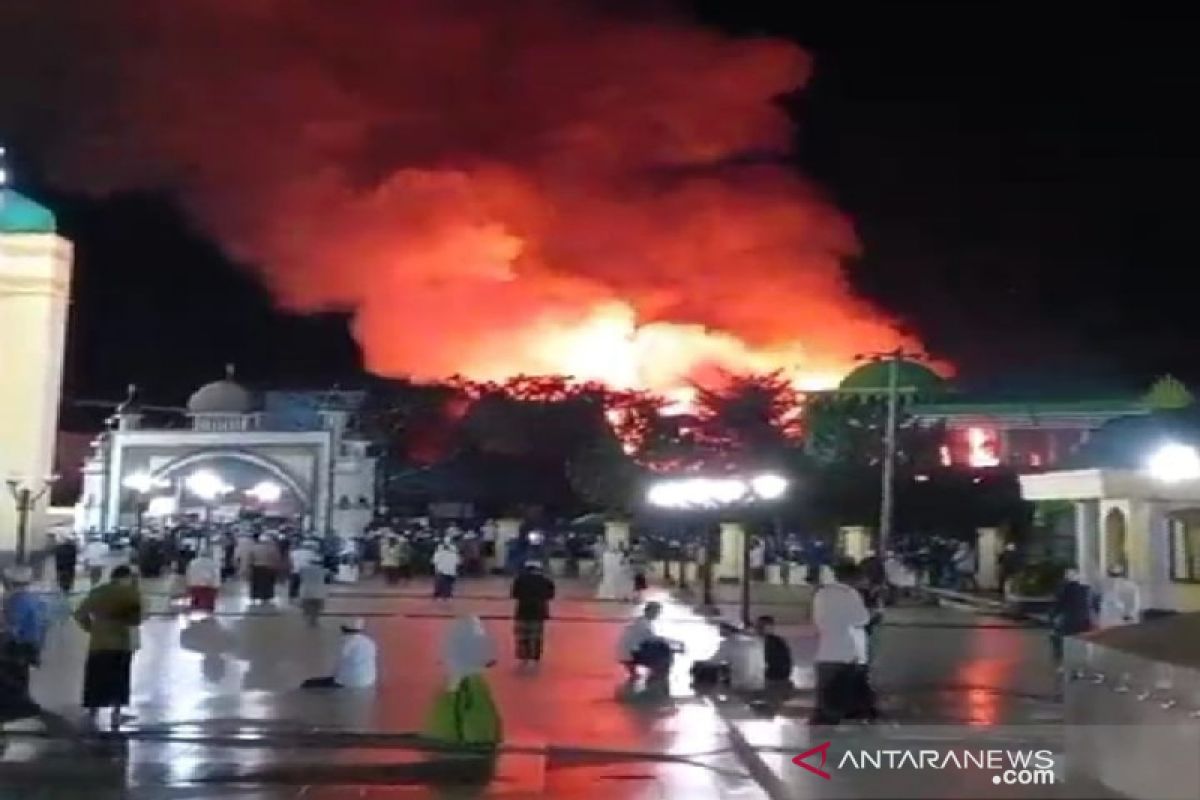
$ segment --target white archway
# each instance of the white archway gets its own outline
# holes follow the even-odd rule
[[[249,464],[262,469],[277,479],[292,492],[303,510],[310,513],[313,507],[313,502],[310,495],[297,480],[275,461],[259,454],[243,450],[233,450],[217,449],[199,451],[179,457],[154,470],[150,476],[155,479],[162,478],[196,464],[216,460],[227,459]]]

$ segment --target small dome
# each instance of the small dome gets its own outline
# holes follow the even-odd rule
[[[227,367],[227,377],[223,380],[217,381],[204,385],[191,396],[187,404],[189,414],[250,414],[256,412],[259,408],[258,400],[252,392],[235,381],[232,367]]]
[[[1157,380],[1143,399],[1143,403],[1151,409],[1157,411],[1185,409],[1193,405],[1194,399],[1191,393],[1184,384],[1172,376],[1168,375]]]
[[[54,233],[57,229],[56,217],[49,209],[12,190],[0,189],[0,234],[37,234]]]
[[[888,389],[890,364],[884,360],[866,364],[855,369],[840,382],[838,390],[843,392],[864,393],[886,393]],[[898,365],[897,385],[901,392],[914,392],[918,394],[937,393],[945,388],[945,380],[930,368],[913,361],[901,360]]]

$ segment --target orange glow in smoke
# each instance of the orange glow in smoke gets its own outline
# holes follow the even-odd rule
[[[847,269],[863,252],[853,224],[792,162],[796,126],[777,99],[803,89],[813,71],[811,56],[787,40],[728,36],[663,3],[602,3],[585,0],[360,2],[349,15],[336,3],[176,0],[149,14],[141,0],[105,0],[105,14],[70,18],[57,5],[42,51],[74,53],[97,69],[63,76],[57,125],[91,133],[60,156],[64,181],[99,191],[172,186],[182,207],[236,260],[254,269],[282,307],[301,313],[336,311],[350,315],[367,370],[386,376],[438,381],[454,374],[486,382],[522,375],[567,375],[616,387],[671,392],[721,370],[745,374],[783,371],[800,390],[831,388],[854,364],[855,353],[919,346],[884,313],[856,295]],[[22,60],[12,59],[13,85],[22,84]]]

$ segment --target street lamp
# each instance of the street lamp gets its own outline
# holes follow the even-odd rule
[[[1146,463],[1147,470],[1152,477],[1165,483],[1173,483],[1200,479],[1200,454],[1195,447],[1179,443],[1169,442],[1162,445],[1152,454]]]
[[[711,523],[711,517],[725,511],[742,508],[751,508],[781,500],[786,494],[790,484],[786,477],[773,473],[760,473],[750,476],[698,477],[667,479],[654,482],[646,490],[646,500],[651,506],[665,510],[701,513]],[[749,537],[743,529],[742,543],[741,610],[744,623],[750,625],[750,585],[749,562],[750,550]],[[707,610],[715,606],[713,595],[713,547],[710,524],[707,528],[709,539],[706,546],[703,587],[703,604]]]
[[[27,559],[27,544],[29,516],[36,508],[38,503],[47,495],[58,476],[54,475],[46,477],[40,487],[35,489],[16,478],[9,478],[6,483],[15,503],[18,519],[16,562],[21,565],[25,564]]]

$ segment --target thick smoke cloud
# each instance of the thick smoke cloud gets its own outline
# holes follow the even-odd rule
[[[851,293],[842,267],[860,248],[850,222],[790,166],[762,156],[786,155],[793,130],[773,99],[804,84],[813,66],[805,53],[782,41],[734,40],[671,13],[621,15],[627,4],[556,0],[110,0],[102,2],[7,0],[0,25],[4,40],[23,42],[0,60],[14,87],[1,102],[11,118],[55,137],[64,182],[96,190],[150,186],[170,189],[233,256],[253,267],[287,309],[352,311],[367,368],[388,375],[499,377],[517,372],[562,372],[660,388],[715,365],[743,369],[786,367],[820,380],[847,367],[854,353],[903,341],[889,321]]]

